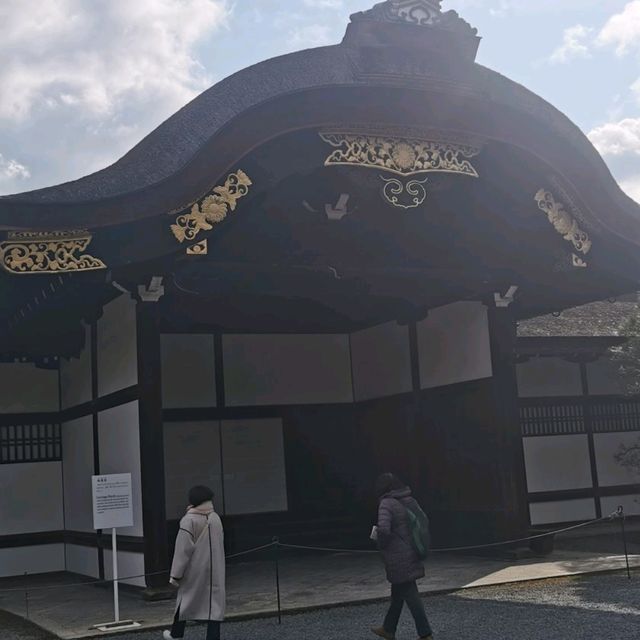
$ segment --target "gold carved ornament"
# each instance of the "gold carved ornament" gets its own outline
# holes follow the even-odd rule
[[[380,177],[383,182],[382,195],[390,205],[407,209],[416,207],[423,203],[427,196],[425,185],[428,178],[418,179],[413,176],[437,172],[459,174],[479,178],[478,174],[471,162],[472,158],[479,154],[481,148],[472,144],[464,144],[442,140],[430,140],[344,133],[320,133],[321,139],[331,145],[335,149],[324,161],[325,166],[345,165],[379,169],[395,175],[390,177],[382,175]]]
[[[574,217],[565,210],[563,204],[557,201],[551,192],[541,189],[535,195],[535,199],[538,205],[539,209],[546,213],[548,219],[558,233],[567,241],[571,243],[576,251],[584,256],[588,254],[592,246],[592,242],[587,233],[582,230]],[[589,265],[582,256],[572,253],[572,264],[576,267],[584,268]]]
[[[186,252],[187,255],[208,255],[208,241],[209,240],[205,239],[201,241],[187,247]]]
[[[202,231],[207,231],[212,229],[214,225],[224,220],[230,211],[234,211],[238,200],[247,194],[252,183],[249,177],[243,171],[239,170],[227,177],[224,184],[214,187],[213,193],[192,205],[190,212],[178,215],[174,224],[171,225],[171,229],[178,242],[191,241]]]
[[[87,271],[107,268],[106,264],[100,259],[88,254],[84,253],[92,240],[92,235],[85,230],[41,232],[35,231],[9,232],[7,240],[0,244],[0,263],[5,270],[13,274],[49,274],[54,273]]]

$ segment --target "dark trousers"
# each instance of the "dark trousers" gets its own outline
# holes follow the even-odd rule
[[[416,581],[399,584],[392,584],[391,589],[391,604],[383,624],[384,630],[391,634],[395,634],[405,601],[413,617],[419,637],[425,637],[433,634],[425,612],[424,606],[419,594]]]
[[[179,621],[180,611],[179,607],[176,612],[170,633],[173,638],[183,638],[184,636],[186,625],[186,621]],[[220,621],[207,621],[207,629],[206,640],[220,640]]]

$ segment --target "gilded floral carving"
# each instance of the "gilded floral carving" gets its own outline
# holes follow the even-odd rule
[[[481,151],[474,145],[435,140],[426,140],[340,133],[321,133],[319,137],[336,149],[325,159],[325,166],[338,165],[356,165],[384,170],[401,175],[410,175],[429,172],[447,172],[479,177],[470,160]]]
[[[238,200],[247,194],[252,183],[250,179],[241,169],[227,177],[224,184],[214,187],[213,193],[192,205],[190,212],[178,215],[174,224],[171,225],[171,230],[178,241],[182,243],[186,240],[193,240],[202,231],[207,231],[212,229],[214,225],[224,220],[229,213],[235,210]]]
[[[476,178],[480,176],[470,160],[480,153],[480,144],[449,141],[434,134],[434,139],[426,139],[414,137],[397,137],[390,135],[363,133],[332,133],[319,133],[321,139],[334,148],[324,162],[325,166],[357,166],[379,170],[399,177],[380,174],[383,184],[381,193],[384,200],[393,206],[405,209],[418,207],[426,200],[427,192],[425,185],[427,178],[417,180],[416,176],[432,173],[447,173],[464,175]]]
[[[107,268],[103,261],[85,252],[92,239],[92,235],[84,230],[40,232],[35,231],[21,232],[10,232],[6,241],[0,243],[0,263],[5,270],[14,274],[45,274],[103,269]]]
[[[549,221],[555,229],[564,239],[572,244],[576,252],[587,255],[591,249],[592,243],[587,233],[582,230],[574,217],[566,211],[562,203],[556,200],[552,193],[541,188],[534,196],[539,208],[546,214]],[[587,266],[587,262],[580,256],[573,254],[572,259],[573,266],[583,268]]]

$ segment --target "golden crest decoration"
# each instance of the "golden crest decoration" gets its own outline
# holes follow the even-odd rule
[[[470,144],[462,144],[440,140],[428,140],[342,133],[320,133],[321,139],[336,148],[325,160],[325,166],[340,165],[354,165],[383,170],[404,176],[432,172],[444,172],[461,174],[477,178],[478,174],[470,160],[481,152],[477,146]]]
[[[544,189],[540,189],[534,196],[540,210],[546,213],[548,219],[555,229],[566,241],[571,243],[576,251],[581,254],[586,255],[589,253],[592,247],[592,242],[587,233],[582,230],[574,217],[566,210],[561,202],[557,201],[552,193]],[[573,266],[581,268],[587,267],[587,262],[580,256],[574,253],[572,256],[572,262]]]
[[[9,232],[7,240],[0,243],[0,265],[7,271],[13,274],[44,274],[85,271],[103,269],[107,268],[106,264],[100,259],[84,252],[92,240],[92,235],[85,230],[71,230],[69,231],[31,231]]]
[[[427,190],[425,186],[428,180],[427,173],[446,173],[457,174],[478,178],[479,174],[470,160],[480,153],[481,147],[473,142],[459,142],[445,139],[439,136],[433,138],[399,137],[382,133],[325,132],[319,134],[320,138],[334,148],[324,162],[324,166],[357,166],[382,171],[379,177],[382,183],[381,194],[385,201],[395,207],[406,209],[413,209],[423,204],[427,197]]]
[[[227,177],[224,184],[214,187],[213,193],[192,205],[190,212],[178,215],[174,224],[171,225],[171,229],[176,239],[181,242],[194,240],[201,231],[207,231],[212,229],[214,225],[224,220],[229,213],[235,210],[238,200],[247,194],[252,183],[250,179],[241,169]]]

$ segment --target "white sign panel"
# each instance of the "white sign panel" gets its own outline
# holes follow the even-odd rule
[[[133,526],[132,488],[131,473],[117,474],[92,476],[93,502],[94,529],[107,529]]]

